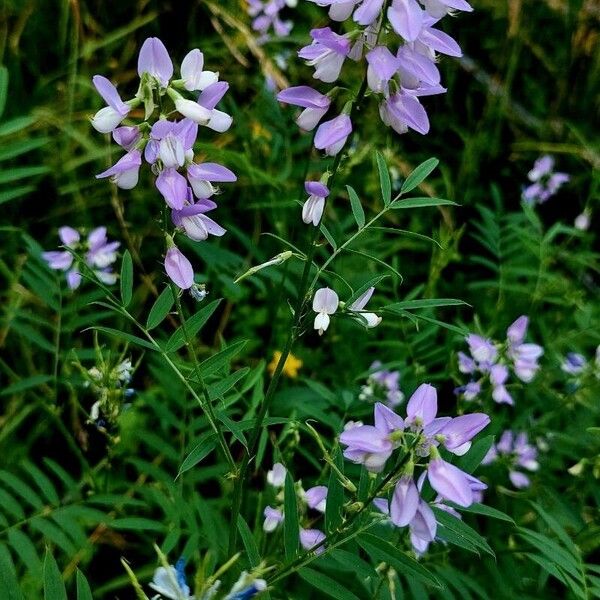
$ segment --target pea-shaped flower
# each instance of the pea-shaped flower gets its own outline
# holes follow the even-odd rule
[[[314,226],[318,226],[322,216],[326,199],[330,192],[327,186],[319,182],[311,181],[305,181],[305,189],[309,196],[303,206],[302,213],[302,218],[304,223],[308,224],[312,223]]]
[[[314,328],[321,336],[327,329],[330,322],[330,316],[336,312],[339,304],[339,298],[336,292],[328,288],[320,288],[314,295],[312,308],[317,314],[314,321]]]

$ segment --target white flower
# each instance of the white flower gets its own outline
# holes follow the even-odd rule
[[[314,321],[314,328],[321,336],[327,329],[330,322],[330,316],[336,312],[339,304],[339,298],[335,291],[334,291],[329,288],[320,288],[314,295],[312,308],[317,314]]]
[[[279,463],[274,463],[272,470],[268,471],[267,476],[267,482],[272,486],[276,488],[284,486],[287,471],[283,464]]]
[[[169,568],[159,567],[154,574],[153,581],[148,585],[160,595],[155,598],[163,598],[171,600],[195,600],[194,596],[190,595],[190,589],[185,583],[178,580],[178,574],[175,567],[169,565]]]
[[[355,300],[349,308],[350,311],[355,312],[361,322],[366,321],[366,328],[373,328],[380,324],[382,318],[375,313],[367,312],[361,312],[369,301],[375,289],[374,287],[370,287],[358,298]]]
[[[201,91],[210,85],[218,81],[218,73],[203,70],[204,62],[203,53],[198,49],[194,49],[187,54],[183,60],[181,66],[181,76],[186,90],[191,91]]]

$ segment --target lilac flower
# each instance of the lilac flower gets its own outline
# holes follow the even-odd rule
[[[391,519],[394,524],[399,527],[407,526],[415,517],[420,501],[419,492],[413,478],[405,475],[398,482],[395,487],[389,509]]]
[[[173,283],[182,289],[190,289],[194,283],[194,273],[193,268],[190,262],[177,247],[173,246],[167,250],[164,262],[165,269],[167,274]]]
[[[338,154],[345,144],[352,131],[352,125],[349,115],[342,114],[329,121],[322,123],[317,130],[314,140],[315,149],[324,150],[327,155],[334,156]]]
[[[198,49],[192,49],[184,58],[182,62],[180,71],[183,84],[186,90],[191,91],[202,91],[212,84],[218,81],[218,74],[212,71],[204,71],[204,54]]]
[[[103,283],[110,285],[115,284],[117,276],[110,267],[117,260],[117,250],[120,245],[120,242],[108,242],[105,227],[96,228],[89,233],[85,242],[81,242],[81,234],[76,230],[68,226],[59,227],[59,238],[65,247],[83,256],[86,264]],[[81,265],[77,264],[72,252],[66,251],[51,251],[42,253],[43,258],[51,269],[65,271],[68,288],[73,290],[79,287],[82,277],[80,270]]]
[[[429,543],[435,540],[437,529],[437,522],[434,514],[431,508],[424,500],[420,500],[415,515],[409,525],[411,543],[417,555],[421,555],[427,550]]]
[[[112,132],[112,136],[114,141],[128,152],[134,148],[140,139],[140,132],[138,126],[122,126],[115,128]]]
[[[373,294],[375,289],[374,287],[370,287],[348,307],[348,311],[356,313],[360,321],[365,324],[367,328],[373,328],[377,326],[381,323],[382,319],[381,317],[374,313],[368,312],[362,312],[366,305],[369,301]]]
[[[108,106],[99,110],[94,116],[91,121],[92,126],[101,133],[108,133],[113,131],[127,115],[131,109],[129,105],[123,102],[115,86],[107,79],[100,75],[93,76],[93,83],[97,90]]]
[[[503,403],[511,405],[514,405],[514,401],[508,392],[504,384],[508,378],[509,373],[506,365],[502,364],[496,364],[491,367],[490,372],[490,378],[493,388],[492,397],[494,401],[501,404]]]
[[[393,28],[402,38],[408,42],[412,42],[416,40],[420,33],[423,25],[424,12],[421,8],[416,0],[393,0],[391,5],[388,9],[387,16]]]
[[[491,447],[482,464],[488,465],[494,462],[504,455],[507,459],[509,468],[509,478],[514,487],[521,489],[529,487],[530,483],[529,477],[517,469],[519,468],[531,471],[535,471],[539,469],[539,464],[537,460],[538,450],[529,443],[526,433],[523,432],[516,435],[511,430],[505,430],[501,436],[499,441],[496,445]]]
[[[479,371],[488,371],[496,361],[498,354],[497,348],[492,341],[475,334],[469,334],[466,339],[469,346],[470,352],[473,358],[478,364]]]
[[[321,531],[316,529],[308,529],[300,528],[300,542],[302,546],[305,550],[310,550],[319,544],[321,544],[326,538],[325,534]],[[322,545],[314,551],[317,554],[321,554],[325,549],[323,545]]]
[[[386,99],[380,104],[379,111],[383,123],[393,128],[397,133],[402,134],[407,132],[409,128],[414,130],[424,135],[429,132],[429,122],[427,114],[417,98],[405,92],[399,92]]]
[[[188,187],[186,179],[173,167],[169,167],[162,170],[158,176],[156,182],[156,186],[170,208],[180,211],[184,208],[185,202],[188,197]]]
[[[470,381],[465,385],[455,388],[454,393],[457,395],[461,395],[467,401],[473,401],[481,392],[481,383],[478,381]]]
[[[96,176],[96,178],[103,178],[110,177],[112,182],[118,187],[122,189],[132,189],[137,185],[139,177],[139,171],[141,164],[141,152],[135,149],[130,151],[117,161],[113,166]]]
[[[518,378],[527,383],[533,379],[540,367],[538,363],[539,358],[543,355],[544,351],[542,347],[536,344],[528,343],[524,343],[510,349],[510,354],[514,361],[513,368]]]
[[[517,345],[522,344],[524,340],[527,332],[529,321],[528,316],[522,315],[516,320],[511,324],[507,330],[507,338],[511,345]]]
[[[428,14],[437,19],[441,18],[453,11],[459,11],[470,12],[474,10],[469,3],[464,0],[421,0]]]
[[[443,498],[464,507],[470,506],[473,502],[473,494],[466,474],[462,470],[440,458],[430,460],[428,465],[427,474],[428,479],[433,489]]]
[[[308,60],[307,65],[316,67],[313,77],[327,83],[335,82],[338,78],[345,59],[348,55],[350,51],[350,42],[346,37],[336,34],[328,27],[311,30],[310,34],[314,41],[310,45],[303,48],[297,53],[299,57]]]
[[[197,198],[204,199],[209,198],[218,190],[212,183],[237,182],[237,176],[230,170],[223,166],[216,163],[205,162],[207,163],[191,163],[187,168],[187,178]]]
[[[314,295],[312,308],[317,314],[314,321],[314,328],[321,336],[327,329],[330,322],[330,316],[336,312],[339,304],[339,298],[335,291],[334,291],[329,288],[320,288]]]
[[[263,514],[265,518],[263,524],[263,530],[268,533],[273,532],[283,521],[284,517],[283,512],[270,506],[266,506],[264,510]]]
[[[392,409],[404,400],[404,396],[399,387],[400,372],[381,369],[382,362],[378,361],[374,361],[370,367],[371,373],[366,385],[361,388],[359,399],[364,400],[379,399]]]
[[[305,189],[309,196],[305,202],[302,209],[302,218],[304,223],[308,224],[312,223],[314,226],[318,226],[321,220],[325,204],[325,200],[328,196],[330,192],[327,186],[322,183],[314,181],[305,181]]]
[[[145,40],[140,50],[138,61],[138,74],[141,78],[146,73],[156,80],[163,87],[167,87],[173,74],[173,65],[167,50],[161,40],[155,37],[152,37]]]
[[[263,44],[271,38],[270,32],[271,28],[276,37],[285,37],[292,31],[293,23],[289,20],[282,20],[279,13],[287,6],[292,7],[296,6],[298,0],[269,0],[264,2],[260,0],[248,0],[248,14],[253,17],[252,28],[261,35],[258,39],[258,43]]]
[[[411,425],[414,429],[419,429],[432,423],[436,416],[437,412],[437,392],[435,388],[429,384],[421,384],[412,395],[408,402],[406,409],[407,414],[406,425]]]
[[[280,488],[284,486],[286,477],[287,471],[282,463],[275,463],[272,469],[267,472],[267,481],[272,487]]]
[[[182,229],[189,238],[195,241],[202,241],[207,239],[209,234],[220,237],[227,231],[205,214],[217,207],[216,203],[208,199],[204,199],[194,202],[191,188],[188,188],[188,198],[186,204],[180,209],[173,209],[171,212],[173,222],[175,226]]]
[[[230,127],[232,123],[232,117],[228,114],[215,108],[219,101],[223,98],[229,87],[228,82],[217,82],[212,84],[202,91],[196,104],[209,112],[209,117],[206,126],[215,131],[221,133],[226,132]]]
[[[398,70],[399,66],[398,58],[392,54],[388,48],[384,46],[378,46],[370,50],[366,55],[366,59],[368,63],[367,75],[367,79],[369,87],[373,92],[388,94],[389,82]]]
[[[368,471],[377,473],[381,471],[397,444],[391,440],[390,434],[404,429],[404,422],[402,418],[381,403],[376,403],[374,411],[374,426],[366,425],[357,425],[345,429],[340,436],[340,443],[348,447],[344,451],[345,457],[355,463],[363,464]]]
[[[566,373],[573,375],[578,375],[584,371],[587,363],[586,358],[581,354],[572,352],[567,354],[560,368]]]
[[[297,86],[285,89],[278,93],[277,99],[281,102],[304,108],[296,120],[296,122],[300,128],[306,131],[310,131],[314,129],[330,107],[331,101],[329,97],[308,86]]]
[[[458,362],[459,372],[467,374],[473,373],[477,369],[476,364],[474,360],[469,356],[462,352],[458,352]]]
[[[532,183],[523,190],[522,195],[523,200],[530,204],[541,204],[545,202],[557,192],[561,186],[569,181],[570,177],[568,174],[560,172],[553,172],[554,166],[554,158],[548,155],[544,155],[536,160],[533,167],[528,174],[528,178]]]
[[[304,492],[304,498],[309,507],[322,513],[324,513],[326,508],[326,503],[328,492],[328,488],[325,486],[319,485],[321,486],[315,486],[309,489]]]
[[[436,434],[436,438],[451,452],[459,456],[464,454],[471,448],[471,439],[486,427],[490,423],[490,419],[488,415],[481,413],[473,413],[455,417],[445,424],[440,431]]]

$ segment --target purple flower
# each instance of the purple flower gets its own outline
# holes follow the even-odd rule
[[[179,210],[183,209],[185,202],[188,197],[188,187],[186,179],[174,168],[166,168],[161,171],[156,181],[156,187],[163,196],[168,206],[173,209]]]
[[[579,374],[584,371],[587,363],[586,358],[581,354],[572,352],[567,354],[560,368],[566,373],[571,375],[575,375]]]
[[[314,328],[321,336],[327,329],[330,322],[330,315],[336,313],[339,303],[339,298],[335,291],[334,291],[329,288],[320,288],[314,295],[312,308],[317,314],[314,321]]]
[[[286,468],[283,464],[278,462],[274,464],[271,470],[267,472],[267,481],[270,485],[274,487],[279,488],[284,486],[287,472]]]
[[[466,338],[472,358],[478,363],[478,368],[483,372],[487,372],[496,361],[497,360],[498,352],[494,343],[489,339],[487,339],[475,334],[469,334]]]
[[[333,119],[320,124],[315,135],[314,141],[315,149],[324,150],[327,155],[334,156],[340,152],[352,131],[352,124],[349,116],[345,114],[341,114]]]
[[[326,538],[325,534],[321,531],[316,529],[308,529],[300,528],[300,542],[302,546],[305,550],[310,550],[314,547],[322,543]],[[324,550],[324,545],[320,545],[315,551],[316,554],[321,554]]]
[[[514,487],[518,489],[522,489],[530,486],[530,478],[521,472],[512,470],[509,473],[509,478]]]
[[[296,120],[299,127],[305,131],[309,131],[313,130],[328,110],[331,102],[330,98],[308,86],[297,86],[284,89],[277,95],[277,99],[281,102],[305,108]]]
[[[264,510],[263,515],[265,518],[263,524],[263,530],[268,533],[273,532],[283,521],[284,517],[283,512],[270,506],[266,506]]]
[[[414,428],[419,429],[432,423],[436,416],[437,412],[437,392],[435,388],[429,384],[421,384],[412,395],[407,404],[407,412],[406,425],[412,425]]]
[[[121,126],[113,130],[112,135],[115,142],[128,151],[132,150],[140,139],[140,134],[137,126]]]
[[[556,193],[562,185],[570,180],[570,175],[560,172],[553,172],[554,166],[554,158],[548,155],[544,155],[536,160],[533,167],[528,174],[528,178],[532,183],[523,190],[522,195],[523,200],[530,204],[543,203]]]
[[[373,92],[387,94],[390,80],[398,70],[399,64],[397,57],[392,54],[386,46],[378,46],[370,50],[366,55],[366,59],[368,64],[367,75],[367,79],[369,87]]]
[[[312,223],[314,226],[318,226],[321,220],[325,204],[325,200],[328,196],[330,192],[326,185],[315,181],[305,181],[305,189],[309,196],[302,208],[302,219],[304,223],[308,224]]]
[[[298,52],[298,56],[306,60],[308,65],[316,67],[313,77],[327,83],[335,82],[338,78],[345,59],[348,55],[350,51],[350,42],[346,37],[336,34],[328,27],[311,30],[310,34],[314,41],[310,45],[303,48]]]
[[[319,485],[321,486],[315,486],[309,489],[304,492],[304,498],[309,507],[310,508],[318,511],[324,514],[326,507],[326,501],[328,492],[328,488],[325,486]]]
[[[454,393],[457,395],[462,395],[466,401],[472,401],[480,394],[481,390],[481,383],[478,381],[470,381],[465,385],[455,388]]]
[[[362,388],[359,398],[363,400],[380,397],[389,407],[393,408],[398,405],[404,400],[404,396],[399,387],[400,371],[385,370],[380,368],[382,363],[379,361],[375,361],[370,365],[371,374],[368,380],[368,384]]]
[[[411,543],[417,555],[423,554],[427,549],[430,542],[434,541],[437,531],[437,522],[434,514],[431,508],[424,500],[420,500],[415,515],[409,525]]]
[[[194,283],[194,273],[193,268],[190,262],[177,247],[173,246],[167,250],[164,262],[165,269],[170,279],[181,289],[189,289]]]
[[[412,477],[404,475],[398,482],[395,487],[389,509],[391,521],[398,527],[403,527],[409,524],[415,518],[420,501],[419,491]]]
[[[155,37],[151,37],[146,39],[141,48],[139,53],[138,64],[138,74],[141,78],[146,72],[162,85],[162,87],[167,87],[173,74],[173,65],[167,50],[161,40]]]
[[[490,419],[488,415],[481,413],[471,413],[473,414],[462,415],[451,419],[436,435],[442,442],[446,449],[457,455],[463,455],[471,448],[471,439],[482,430],[490,423]]]
[[[141,151],[133,149],[126,154],[110,168],[97,175],[96,178],[103,178],[110,177],[112,182],[118,187],[122,189],[132,189],[137,185],[139,178],[139,171],[141,164]]]
[[[223,166],[216,163],[207,162],[198,164],[192,162],[187,168],[187,178],[197,198],[203,199],[211,197],[217,190],[212,184],[216,183],[233,182],[237,181],[236,175],[230,170]]]
[[[469,374],[473,373],[476,369],[476,364],[474,360],[469,356],[462,352],[458,352],[458,366],[461,373]]]
[[[428,465],[427,476],[433,489],[443,498],[464,507],[470,506],[473,502],[473,494],[466,474],[462,470],[440,458],[430,460]]]
[[[206,199],[201,199],[194,203],[190,187],[188,190],[188,202],[180,209],[172,209],[171,215],[174,225],[184,230],[187,236],[194,241],[202,241],[207,239],[209,234],[220,237],[227,231],[205,214],[218,206],[213,201]]]
[[[114,130],[128,114],[131,108],[129,105],[123,102],[114,85],[106,78],[100,75],[93,76],[93,83],[97,90],[108,106],[99,110],[94,116],[91,121],[92,126],[101,133],[108,133]]]
[[[437,19],[444,17],[446,15],[452,11],[459,11],[470,12],[474,10],[469,3],[464,0],[421,0],[428,14]]]
[[[492,395],[494,401],[501,404],[505,403],[510,405],[514,405],[514,401],[506,389],[505,384],[509,374],[507,366],[499,363],[491,367],[490,372],[490,380],[494,389]]]
[[[402,38],[408,42],[412,42],[416,40],[422,30],[424,13],[416,0],[394,0],[388,9],[387,16],[393,28]]]
[[[380,104],[379,111],[383,123],[393,128],[397,133],[402,134],[407,132],[410,128],[424,135],[429,132],[429,121],[425,110],[417,98],[407,93],[397,93],[385,100]]]
[[[528,329],[529,319],[526,315],[522,315],[511,324],[507,330],[507,338],[511,345],[518,345],[523,343],[525,337]]]
[[[117,257],[117,250],[120,246],[120,242],[108,242],[107,235],[107,231],[106,227],[100,227],[91,231],[87,239],[88,247],[88,251],[86,255],[86,263],[93,268],[100,269],[104,269],[116,261]]]

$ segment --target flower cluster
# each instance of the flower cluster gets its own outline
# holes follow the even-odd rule
[[[370,374],[366,384],[362,386],[359,396],[360,400],[372,402],[379,401],[392,408],[402,403],[404,399],[404,395],[399,387],[400,375],[399,371],[386,370],[381,368],[382,364],[380,361],[374,361],[370,367],[371,374]]]
[[[116,282],[117,276],[112,270],[111,265],[117,260],[117,251],[121,242],[108,242],[106,227],[99,227],[91,231],[83,242],[81,232],[71,227],[64,226],[58,229],[59,238],[66,250],[62,251],[47,251],[41,255],[51,269],[65,271],[68,287],[73,290],[79,287],[82,278],[81,267],[75,254],[80,255],[87,266],[94,271],[99,280],[106,284],[112,285]]]
[[[252,17],[252,29],[259,34],[258,43],[263,44],[271,39],[270,29],[276,37],[287,37],[292,30],[293,24],[291,20],[281,20],[280,12],[287,7],[294,8],[297,4],[297,0],[247,0],[247,8],[249,16]]]
[[[528,174],[528,178],[531,184],[524,188],[522,194],[522,199],[529,204],[535,205],[544,203],[558,191],[561,186],[569,181],[570,177],[568,174],[554,171],[554,158],[548,155],[544,155],[536,160],[533,167]]]
[[[375,499],[375,505],[389,516],[393,524],[399,527],[409,526],[412,545],[417,553],[423,553],[436,536],[437,523],[431,505],[420,495],[426,479],[438,495],[433,504],[439,508],[455,513],[453,507],[446,505],[448,501],[465,508],[480,499],[480,494],[486,485],[441,457],[440,446],[455,455],[463,455],[471,448],[471,439],[489,424],[490,418],[481,412],[453,417],[437,417],[437,393],[434,387],[428,384],[421,384],[409,399],[404,419],[383,404],[377,403],[374,408],[374,425],[365,425],[359,422],[348,423],[340,436],[340,443],[345,446],[344,455],[350,461],[363,465],[369,472],[380,473],[395,452],[402,452],[405,457],[395,477],[392,497]]]
[[[180,558],[175,565],[161,566],[155,570],[152,582],[148,585],[158,594],[152,600],[211,600],[215,598],[221,587],[221,581],[210,576],[199,595],[192,595],[185,573],[185,560]],[[226,595],[222,596],[223,600],[249,600],[268,588],[265,580],[243,571],[239,578]]]
[[[215,108],[228,90],[228,82],[219,81],[219,73],[204,70],[204,56],[199,49],[191,50],[181,62],[180,79],[172,79],[174,70],[172,61],[163,43],[157,38],[148,38],[141,47],[138,60],[139,88],[134,98],[124,102],[113,84],[100,74],[93,77],[93,84],[108,106],[96,113],[92,120],[93,128],[102,133],[112,133],[113,140],[127,152],[112,167],[97,175],[98,179],[109,177],[121,189],[131,189],[137,185],[143,157],[156,177],[155,184],[170,210],[175,229],[195,241],[206,240],[209,235],[222,236],[226,231],[206,214],[218,207],[212,198],[218,190],[215,184],[236,181],[236,175],[224,166],[212,162],[195,163],[193,149],[200,125],[221,133],[227,131],[233,122],[231,116]],[[168,250],[165,262],[166,272],[176,285],[183,289],[194,287],[194,273],[191,264],[176,247],[171,236],[167,238]],[[145,110],[144,119],[136,124],[121,124],[142,104]],[[184,117],[178,120],[169,120],[173,110],[164,105],[167,98],[172,102],[174,110]]]
[[[340,306],[344,309],[349,316],[367,328],[375,328],[383,319],[374,313],[363,310],[373,294],[375,289],[374,287],[370,287],[347,307],[340,302],[337,293],[329,288],[320,288],[314,293],[312,309],[316,314],[314,321],[314,328],[321,335],[328,329],[330,322],[330,315],[334,315]]]
[[[509,430],[505,430],[501,436],[499,442],[491,447],[486,456],[482,462],[483,465],[488,465],[496,461],[501,460],[509,467],[509,478],[514,487],[520,489],[525,488],[530,486],[530,478],[521,471],[516,469],[519,468],[531,471],[537,471],[539,467],[537,460],[538,451],[536,447],[529,444],[527,434],[523,432],[516,434]]]
[[[280,463],[275,463],[272,469],[267,474],[267,482],[279,491],[276,497],[277,507],[266,506],[263,513],[264,519],[263,530],[268,533],[275,531],[284,522],[283,501],[283,493],[282,489],[285,483],[287,472],[284,466]],[[304,513],[308,508],[324,515],[326,507],[328,488],[322,485],[312,487],[305,491],[302,487],[301,482],[297,482],[295,486],[299,507]],[[318,553],[323,552],[324,548],[322,544],[326,537],[324,533],[318,529],[300,527],[300,543],[305,550],[309,550],[315,546],[321,544],[314,552]]]
[[[480,393],[485,382],[489,381],[492,388],[492,398],[496,403],[513,405],[514,401],[506,387],[510,367],[518,379],[526,383],[531,382],[539,368],[538,362],[544,351],[542,347],[536,344],[524,342],[529,322],[528,316],[520,316],[507,330],[507,338],[505,343],[500,344],[476,334],[470,334],[465,338],[469,347],[470,355],[458,352],[458,363],[459,369],[462,373],[471,375],[472,380],[454,391],[468,401],[474,400]]]
[[[429,119],[418,98],[445,92],[436,62],[438,53],[460,58],[462,52],[455,40],[435,26],[439,20],[451,11],[472,11],[471,6],[463,0],[393,0],[384,16],[384,0],[310,0],[321,6],[328,6],[330,19],[341,22],[353,17],[356,29],[344,34],[335,33],[329,26],[310,31],[312,43],[299,51],[297,55],[315,69],[313,77],[325,83],[337,82],[346,59],[361,61],[364,55],[367,65],[367,82],[371,93],[379,98],[379,109],[381,120],[401,135],[410,128],[424,135],[429,131]],[[326,95],[308,86],[295,86],[278,93],[278,99],[282,102],[304,108],[297,121],[300,128],[307,131],[314,129],[329,110],[333,96],[340,91],[337,87]],[[338,154],[352,131],[350,115],[352,100],[348,100],[339,115],[319,125],[314,138],[314,146],[330,155]]]

